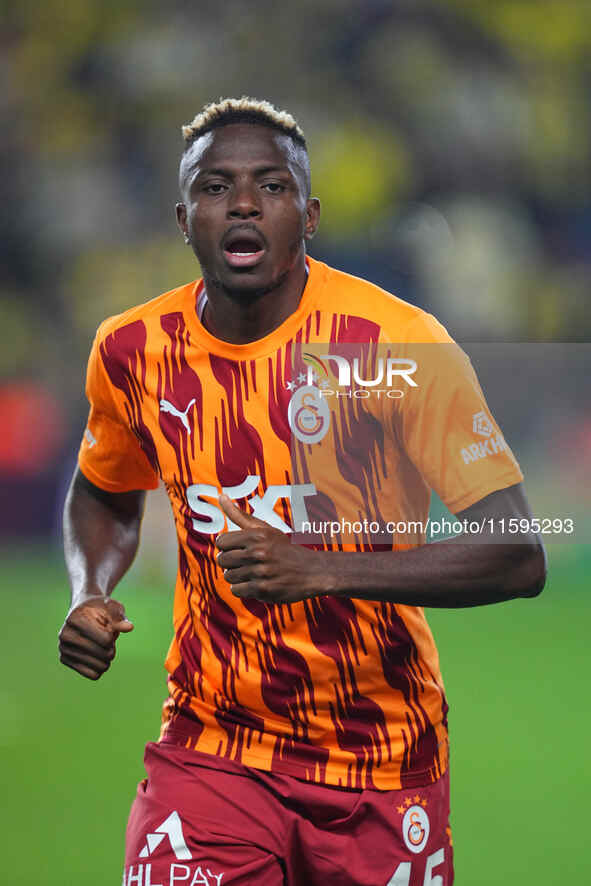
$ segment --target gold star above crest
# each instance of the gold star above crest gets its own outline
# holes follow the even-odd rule
[[[404,802],[407,807],[409,807],[412,805],[412,801],[411,798],[407,797],[408,798],[405,798]]]
[[[404,814],[406,810],[404,806],[401,806],[397,807],[397,812],[402,815],[403,814]]]
[[[420,795],[415,795],[414,799],[413,797],[415,805],[416,804],[419,804],[421,801]]]
[[[428,806],[427,805],[427,801],[428,800],[424,799],[421,801],[421,805],[424,807]]]

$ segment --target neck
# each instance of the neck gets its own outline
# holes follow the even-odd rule
[[[261,339],[272,332],[297,310],[306,284],[307,272],[303,253],[301,259],[271,286],[264,289],[255,291],[227,290],[216,281],[204,275],[207,300],[202,318],[202,324],[212,335],[221,340],[233,344],[246,344]]]

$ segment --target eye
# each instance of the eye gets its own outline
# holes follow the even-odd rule
[[[203,190],[207,193],[215,195],[220,194],[225,190],[226,190],[227,186],[222,183],[211,183],[204,186]]]
[[[271,193],[276,194],[284,192],[286,190],[286,186],[284,184],[277,182],[269,182],[262,185],[263,188],[268,190]]]

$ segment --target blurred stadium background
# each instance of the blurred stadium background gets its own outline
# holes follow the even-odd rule
[[[125,818],[142,769],[142,743],[156,736],[165,687],[162,661],[169,639],[175,552],[166,503],[155,493],[150,504],[141,553],[121,593],[137,631],[122,640],[115,668],[94,685],[58,665],[55,639],[67,607],[67,583],[60,560],[59,515],[85,418],[84,369],[92,337],[101,319],[198,276],[198,269],[175,228],[174,211],[181,124],[219,95],[255,94],[292,111],[308,134],[315,192],[323,203],[322,225],[311,254],[369,279],[435,313],[460,342],[590,342],[591,220],[591,3],[581,0],[302,0],[289,9],[270,0],[203,2],[120,0],[23,0],[2,4],[2,193],[0,291],[0,465],[4,679],[2,697],[4,877],[14,886],[120,883]],[[589,803],[588,704],[589,545],[550,546],[550,581],[542,598],[479,610],[431,613],[451,705],[453,816],[458,886],[546,886],[589,879],[591,866],[584,836]],[[575,497],[590,494],[591,438],[588,373],[580,373],[580,407],[559,423],[546,451],[561,453],[561,471],[535,460],[534,433],[509,440],[519,457],[528,452],[530,499],[544,502],[568,486]],[[503,402],[495,402],[496,415],[503,424]]]

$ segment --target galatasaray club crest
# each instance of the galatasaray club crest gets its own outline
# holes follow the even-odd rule
[[[328,431],[330,423],[330,412],[328,406],[319,389],[312,384],[305,384],[295,389],[288,406],[288,420],[290,428],[298,440],[305,443],[317,443],[325,436]],[[295,386],[295,382],[288,382],[288,389],[293,390]]]
[[[402,835],[406,846],[413,853],[418,854],[423,850],[427,842],[430,831],[430,824],[428,815],[426,809],[427,801],[418,794],[413,797],[407,797],[404,801],[404,805],[397,807],[397,811],[403,816],[402,823]]]

